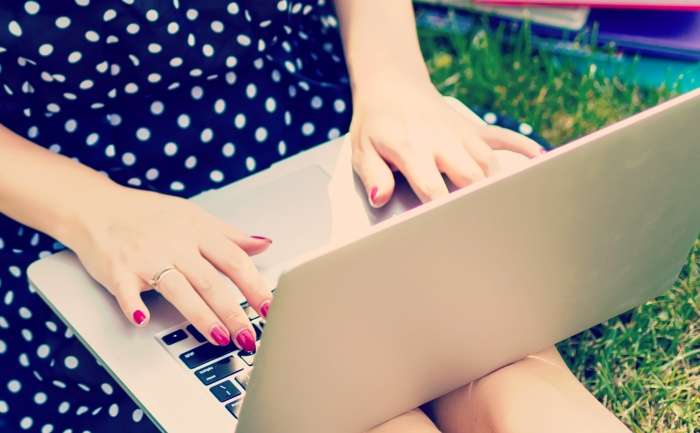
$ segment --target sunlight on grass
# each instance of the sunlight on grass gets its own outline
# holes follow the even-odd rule
[[[468,36],[460,36],[425,30],[420,32],[421,44],[435,84],[443,94],[453,96],[467,104],[500,113],[507,113],[529,123],[545,138],[555,145],[560,145],[657,104],[675,95],[672,83],[656,90],[626,84],[633,70],[619,71],[616,77],[605,77],[597,71],[595,64],[587,65],[580,60],[562,59],[535,49],[530,45],[527,28],[505,44],[504,30],[492,34],[481,31]],[[700,432],[700,241],[696,241],[676,284],[663,296],[560,343],[558,347],[574,372],[593,394],[616,414],[633,432]]]

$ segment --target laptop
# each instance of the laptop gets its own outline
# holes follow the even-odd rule
[[[143,295],[153,318],[145,328],[136,328],[125,319],[112,296],[91,279],[70,251],[58,253],[32,264],[28,273],[31,284],[160,428],[169,433],[211,432],[266,433],[358,433],[664,293],[674,282],[700,229],[700,127],[695,117],[700,110],[700,90],[675,99],[476,184],[420,207],[404,183],[388,209],[374,213],[352,173],[348,140],[338,139],[293,157],[247,179],[191,198],[210,212],[246,231],[275,239],[272,248],[254,259],[275,295],[266,324],[251,311],[251,319],[262,338],[255,354],[212,346],[202,340],[176,311],[153,290]],[[468,116],[466,107],[454,105]]]

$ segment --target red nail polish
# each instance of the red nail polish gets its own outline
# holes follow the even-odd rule
[[[542,154],[544,154],[548,153],[547,149],[543,148],[540,148],[540,153]]]
[[[378,191],[378,189],[377,187],[373,187],[370,192],[370,199],[373,203],[375,202]]]
[[[265,301],[261,307],[260,310],[262,317],[266,319],[270,305],[270,301]]]
[[[236,339],[237,345],[243,350],[249,352],[255,352],[256,350],[255,340],[250,330],[244,329],[237,334]]]
[[[271,243],[272,243],[272,240],[268,238],[260,236],[251,236],[251,238],[252,238],[265,241]]]
[[[140,310],[136,310],[133,314],[133,318],[135,322],[139,325],[143,324],[146,319],[146,317],[145,313]]]
[[[217,344],[221,346],[227,346],[230,342],[230,338],[228,334],[222,326],[218,325],[213,325],[210,331],[211,336]]]

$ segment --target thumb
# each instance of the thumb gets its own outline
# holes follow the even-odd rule
[[[363,183],[369,202],[373,207],[378,208],[384,206],[390,199],[393,193],[395,185],[393,173],[386,161],[381,157],[371,142],[367,141],[363,146],[353,147],[353,168]]]

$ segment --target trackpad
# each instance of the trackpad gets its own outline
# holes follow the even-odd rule
[[[225,198],[212,205],[204,205],[208,211],[222,220],[252,235],[264,236],[273,240],[272,246],[265,252],[253,258],[259,269],[266,269],[324,245],[330,241],[332,228],[332,214],[328,191],[329,176],[318,166],[311,166],[243,193]]]

